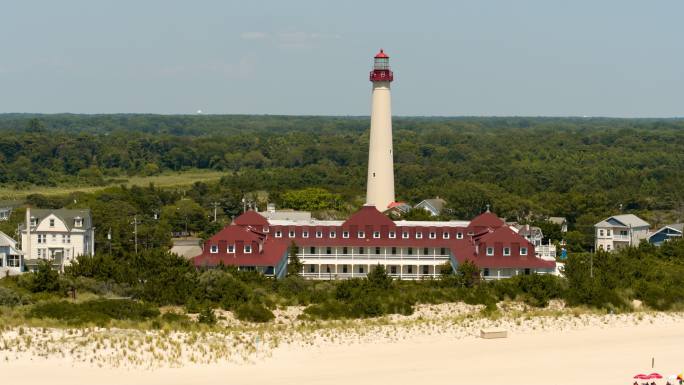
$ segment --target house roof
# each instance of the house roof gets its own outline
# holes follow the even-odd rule
[[[473,229],[480,228],[496,228],[504,226],[506,223],[493,213],[487,211],[477,216],[470,222],[468,227]]]
[[[6,234],[4,232],[0,231],[0,246],[6,246],[11,248],[15,248],[16,246],[16,241],[12,238]]]
[[[288,244],[287,240],[270,237],[256,231],[249,226],[229,225],[205,242],[205,246],[202,253],[192,258],[193,264],[198,267],[207,266],[216,266],[222,262],[225,265],[248,266],[276,266],[282,259],[287,257]],[[231,244],[235,245],[241,242],[253,245],[252,253],[245,253],[243,248],[236,246],[233,254],[227,252],[227,245]],[[211,253],[210,250],[211,245],[219,245],[218,253]],[[260,247],[254,247],[254,243],[260,244]]]
[[[241,215],[235,218],[234,222],[236,225],[249,226],[247,225],[260,226],[269,226],[268,220],[258,213],[254,211],[246,211]]]
[[[82,229],[88,229],[92,227],[92,218],[90,209],[63,209],[30,209],[30,215],[36,218],[38,223],[52,214],[61,220],[70,231],[73,226],[75,218],[78,217],[82,218],[83,222]],[[25,223],[22,222],[19,226],[20,230],[25,228]]]
[[[373,205],[365,205],[341,224],[343,227],[372,225],[377,226],[387,226],[392,228],[396,226],[392,220],[382,213]]]
[[[623,214],[609,217],[600,222],[594,225],[597,227],[650,227],[649,223],[645,221],[637,216],[633,214]]]
[[[669,228],[675,230],[679,232],[684,232],[684,223],[676,223],[672,224],[668,224],[662,227],[653,233],[654,234],[655,234],[667,228]]]
[[[441,212],[445,205],[446,205],[446,201],[442,199],[437,197],[438,198],[426,199],[417,204],[416,207],[424,207],[422,206],[428,205],[433,208],[436,212]]]
[[[546,220],[549,222],[560,225],[567,223],[567,219],[564,217],[550,217]]]

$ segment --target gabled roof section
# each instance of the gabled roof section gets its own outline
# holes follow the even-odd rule
[[[501,227],[505,225],[504,221],[494,214],[488,211],[481,214],[474,218],[470,223],[468,227],[471,228],[491,228],[493,229]]]
[[[379,211],[378,211],[376,207],[372,205],[365,205],[358,211],[348,218],[342,225],[345,227],[354,225],[359,226],[371,225],[380,226],[387,226],[394,227],[395,223],[390,219]]]
[[[234,219],[234,224],[242,226],[269,226],[269,222],[263,216],[258,213],[254,211],[246,211],[246,212]]]
[[[650,224],[637,216],[633,214],[623,214],[609,217],[602,221],[596,224],[595,227],[611,227],[615,226],[620,227],[649,227]]]
[[[78,229],[88,229],[92,227],[91,209],[67,209],[63,208],[61,209],[30,209],[30,215],[36,218],[38,223],[52,214],[61,220],[70,232],[74,227],[75,218],[82,218],[82,226]],[[20,223],[20,229],[25,229],[25,223]]]
[[[506,226],[502,226],[488,233],[483,235],[477,239],[477,243],[485,243],[489,244],[495,242],[512,243],[531,244],[529,241],[508,227]]]

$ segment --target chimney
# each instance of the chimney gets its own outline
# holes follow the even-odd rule
[[[24,259],[31,259],[31,220],[30,207],[27,207],[26,210],[25,222],[26,230],[26,242],[22,244],[22,248],[24,253]]]

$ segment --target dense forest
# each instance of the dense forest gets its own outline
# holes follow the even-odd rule
[[[31,197],[36,205],[93,207],[96,224],[112,227],[101,216],[142,214],[149,217],[167,210],[165,225],[174,230],[190,227],[192,231],[209,232],[215,226],[208,219],[212,202],[219,202],[223,221],[239,213],[242,198],[251,193],[260,206],[268,199],[282,206],[319,211],[328,216],[343,216],[364,202],[368,140],[368,117],[85,115],[48,115],[0,114],[0,185],[21,189],[36,185],[105,185],[122,181],[133,175],[154,175],[163,172],[203,169],[221,170],[227,174],[217,183],[199,183],[184,191],[164,191],[152,188],[133,190],[115,187],[98,193],[59,198]],[[590,246],[591,225],[608,215],[631,211],[658,225],[684,219],[684,120],[667,119],[550,118],[394,118],[395,173],[397,198],[412,203],[438,195],[448,201],[445,218],[469,219],[489,204],[500,216],[528,222],[547,215],[567,216],[573,230],[567,236],[579,251]],[[177,209],[179,202],[187,208]]]

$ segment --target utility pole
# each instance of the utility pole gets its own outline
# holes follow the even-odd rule
[[[590,276],[593,280],[593,258],[594,252],[592,249],[592,252],[590,254]]]
[[[215,201],[216,202],[212,202],[212,205],[214,209],[214,213],[213,222],[216,222],[217,220],[217,207],[218,207],[220,203]]]
[[[134,223],[133,221],[134,227],[134,236],[135,252],[137,255],[138,251],[138,236],[137,238],[138,232],[137,227],[138,223],[137,219],[137,215],[138,214],[134,215]]]
[[[112,253],[112,249],[111,240],[112,239],[111,226],[108,231],[107,237],[109,245],[109,251],[110,257]]]

